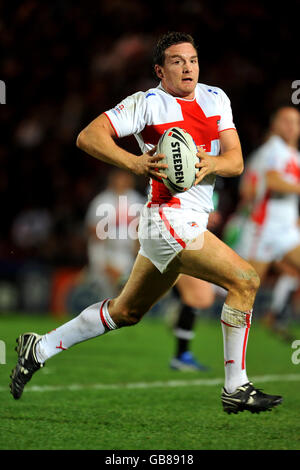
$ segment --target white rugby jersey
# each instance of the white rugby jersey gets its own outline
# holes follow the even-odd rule
[[[191,134],[196,144],[201,145],[206,152],[215,156],[219,155],[220,149],[219,132],[229,129],[235,129],[232,116],[230,101],[226,94],[219,88],[198,83],[195,90],[195,98],[191,100],[175,97],[166,92],[160,83],[156,88],[152,88],[145,92],[138,92],[129,96],[114,108],[105,113],[119,138],[134,134],[142,153],[156,146],[163,132],[173,126],[181,127]],[[212,196],[215,180],[215,175],[208,175],[200,184],[182,193],[171,194],[163,183],[152,179],[150,181],[150,188],[148,196],[148,206],[165,204],[184,208],[188,207],[200,211],[209,212],[213,210]]]
[[[259,225],[264,225],[269,222],[275,221],[283,225],[292,225],[297,223],[299,211],[298,205],[299,197],[297,194],[289,193],[280,193],[272,191],[266,189],[266,173],[273,170],[279,172],[281,178],[290,183],[297,184],[300,182],[300,155],[298,151],[287,145],[283,139],[275,135],[271,137],[249,157],[249,162],[246,166],[245,177],[250,179],[255,188],[256,196],[251,215],[251,219]]]

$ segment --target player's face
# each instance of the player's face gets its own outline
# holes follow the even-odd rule
[[[194,99],[194,91],[197,84],[198,83],[199,69],[197,53],[192,44],[188,43],[182,43],[171,46],[165,50],[165,61],[163,66],[156,66],[156,72],[162,83],[164,89],[174,96],[181,97],[187,99]]]
[[[296,109],[292,108],[284,108],[279,111],[277,116],[274,121],[273,128],[274,132],[279,135],[288,143],[292,145],[297,145],[300,135],[300,113]]]

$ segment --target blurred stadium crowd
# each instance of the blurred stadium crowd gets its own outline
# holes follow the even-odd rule
[[[1,78],[6,84],[7,104],[1,107],[0,118],[1,131],[0,150],[1,231],[0,236],[0,277],[2,281],[23,279],[24,292],[43,278],[40,273],[32,279],[21,275],[36,272],[28,267],[43,265],[43,269],[84,267],[87,261],[85,228],[83,222],[88,205],[92,198],[105,187],[110,167],[84,154],[75,147],[78,132],[100,113],[118,103],[122,98],[138,90],[145,90],[157,83],[151,72],[153,45],[160,34],[170,30],[179,30],[191,33],[199,44],[200,81],[220,87],[230,96],[236,125],[240,135],[245,157],[261,142],[271,114],[278,106],[291,103],[291,82],[297,78],[294,54],[298,18],[295,1],[283,8],[281,3],[273,3],[271,9],[261,1],[242,2],[235,0],[218,3],[190,0],[179,2],[164,0],[158,6],[154,3],[136,0],[62,1],[43,2],[36,0],[0,2],[0,40],[2,45]],[[234,210],[237,201],[238,181],[229,179],[221,183],[223,220]],[[4,309],[6,304],[12,308],[26,308],[26,302],[21,296],[16,304],[9,304],[13,297],[6,291],[0,290],[0,308]],[[129,150],[139,152],[135,139],[124,139],[123,145]],[[145,195],[146,180],[137,180],[137,189]],[[49,309],[49,299],[44,299],[44,308]]]

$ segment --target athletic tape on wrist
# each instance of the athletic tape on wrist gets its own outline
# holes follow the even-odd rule
[[[221,315],[221,321],[225,324],[235,327],[250,327],[251,324],[252,310],[246,311],[244,312],[233,308],[224,303]]]

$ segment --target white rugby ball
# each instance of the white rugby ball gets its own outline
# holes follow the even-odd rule
[[[165,185],[172,193],[177,192],[183,192],[191,188],[195,180],[197,169],[194,164],[199,163],[199,158],[196,156],[197,152],[197,147],[191,135],[185,130],[179,127],[171,127],[170,129],[166,130],[159,140],[157,147],[157,153],[164,154],[166,158],[160,162],[169,164],[167,169],[160,170],[167,175],[168,179],[162,178],[162,180]]]

